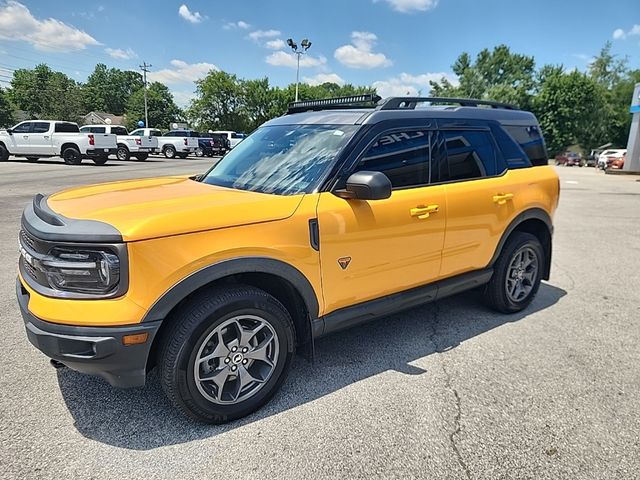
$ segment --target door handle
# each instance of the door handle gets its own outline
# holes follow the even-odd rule
[[[410,215],[419,219],[428,219],[431,213],[437,213],[439,209],[439,205],[429,205],[427,206],[419,206],[410,210]]]
[[[42,138],[47,139],[50,137],[47,135],[46,135]]]
[[[27,135],[23,135],[24,140],[25,139],[28,139],[30,137]]]
[[[500,194],[500,193],[493,196],[493,202],[499,205],[505,205],[507,201],[511,201],[513,199],[514,195],[512,193],[508,193]]]

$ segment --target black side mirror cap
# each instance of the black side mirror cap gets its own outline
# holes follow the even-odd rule
[[[383,172],[369,171],[360,171],[352,174],[347,180],[345,189],[333,191],[338,196],[346,199],[369,200],[378,200],[390,198],[392,191],[392,184],[388,177]]]
[[[13,134],[13,130],[11,128],[7,128],[6,131],[9,135],[12,135]]]

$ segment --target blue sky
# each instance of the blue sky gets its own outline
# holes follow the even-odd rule
[[[629,67],[640,68],[640,0],[540,0],[533,2],[510,0],[326,0],[322,1],[196,0],[81,1],[77,0],[0,0],[0,86],[6,86],[14,70],[44,62],[82,82],[98,62],[124,69],[135,69],[143,60],[153,65],[150,79],[162,81],[172,89],[179,104],[185,105],[193,94],[194,81],[215,67],[248,78],[268,77],[272,83],[281,86],[295,81],[295,61],[284,41],[291,36],[296,42],[307,36],[313,43],[302,62],[301,78],[310,83],[332,81],[376,86],[383,95],[428,92],[428,80],[451,75],[451,64],[462,51],[475,52],[505,42],[513,51],[534,56],[538,65],[550,63],[583,70],[608,39],[612,41],[614,54],[629,57]]]

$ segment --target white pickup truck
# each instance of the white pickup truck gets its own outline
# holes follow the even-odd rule
[[[158,141],[158,148],[159,152],[163,153],[166,158],[173,158],[177,156],[180,158],[185,158],[191,153],[195,153],[198,146],[198,138],[185,136],[181,134],[177,136],[177,131],[175,132],[171,131],[163,136],[160,130],[151,128],[141,128],[131,132],[130,135],[139,135],[156,137]]]
[[[9,155],[25,157],[30,161],[35,162],[40,158],[47,157],[61,156],[67,165],[79,165],[84,158],[90,158],[98,165],[102,165],[107,162],[109,154],[116,154],[116,136],[108,134],[93,134],[81,133],[76,123],[60,121],[31,120],[22,122],[11,128],[4,130],[0,130],[0,161],[8,160]]]
[[[118,160],[125,161],[129,160],[132,156],[139,161],[145,161],[151,153],[158,151],[158,141],[156,137],[149,135],[137,135],[129,134],[125,127],[116,125],[86,125],[80,128],[80,131],[85,133],[112,134],[116,135],[117,141],[117,149],[116,156]]]

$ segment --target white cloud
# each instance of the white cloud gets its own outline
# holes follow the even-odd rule
[[[273,29],[268,30],[259,30],[251,32],[248,36],[251,40],[258,41],[263,39],[277,37],[281,35],[280,31]]]
[[[178,107],[184,108],[188,106],[195,95],[193,91],[171,91],[175,102]]]
[[[629,31],[625,32],[625,30],[621,28],[615,29],[612,35],[613,39],[617,40],[624,39],[630,36],[640,36],[640,24],[634,24]]]
[[[418,11],[426,11],[435,8],[438,4],[439,0],[383,0],[387,3],[396,11],[403,13],[410,13]],[[381,0],[374,0],[374,3],[376,3]]]
[[[181,60],[173,59],[170,63],[173,68],[169,68],[156,71],[152,71],[148,73],[148,78],[152,81],[157,81],[166,84],[175,84],[188,83],[202,78],[212,70],[219,70],[216,65],[209,63],[200,63],[190,64]]]
[[[109,54],[113,58],[121,60],[130,60],[138,57],[135,51],[129,48],[125,50],[121,49],[105,48],[105,52]]]
[[[275,40],[270,40],[266,42],[265,42],[264,46],[269,49],[275,50],[279,50],[284,48],[286,47],[286,43],[281,39],[273,39]]]
[[[282,51],[277,51],[267,56],[265,60],[269,64],[275,66],[283,66],[285,67],[296,68],[297,64],[296,54]],[[300,57],[300,67],[318,67],[326,65],[327,59],[323,56],[316,57],[306,54]]]
[[[194,24],[199,23],[203,20],[203,16],[198,12],[193,12],[188,8],[186,4],[182,4],[179,8],[178,12],[181,17],[187,21]]]
[[[222,27],[226,30],[237,29],[241,29],[245,30],[250,28],[250,24],[246,22],[242,21],[239,21],[235,22],[229,22],[227,23]]]
[[[34,17],[26,6],[16,1],[11,0],[0,6],[0,39],[7,40],[24,41],[29,43],[39,50],[65,52],[82,50],[93,45],[101,45],[97,40],[85,32],[54,18],[40,20]]]
[[[336,49],[333,56],[341,63],[347,67],[367,69],[390,66],[393,63],[382,53],[376,53],[372,52],[373,47],[377,39],[375,34],[368,32],[361,32],[355,31],[351,34],[352,40],[352,44],[344,45]]]
[[[458,80],[453,74],[445,72],[434,72],[432,73],[426,73],[415,75],[406,73],[402,73],[397,76],[383,80],[375,81],[372,85],[380,96],[384,97],[395,96],[409,96],[426,95],[430,90],[430,81],[440,81],[443,77],[454,85],[458,85]]]
[[[334,73],[320,73],[316,75],[311,77],[303,76],[303,81],[308,84],[314,86],[323,84],[328,82],[337,84],[341,86],[345,84],[345,80],[338,75]]]

